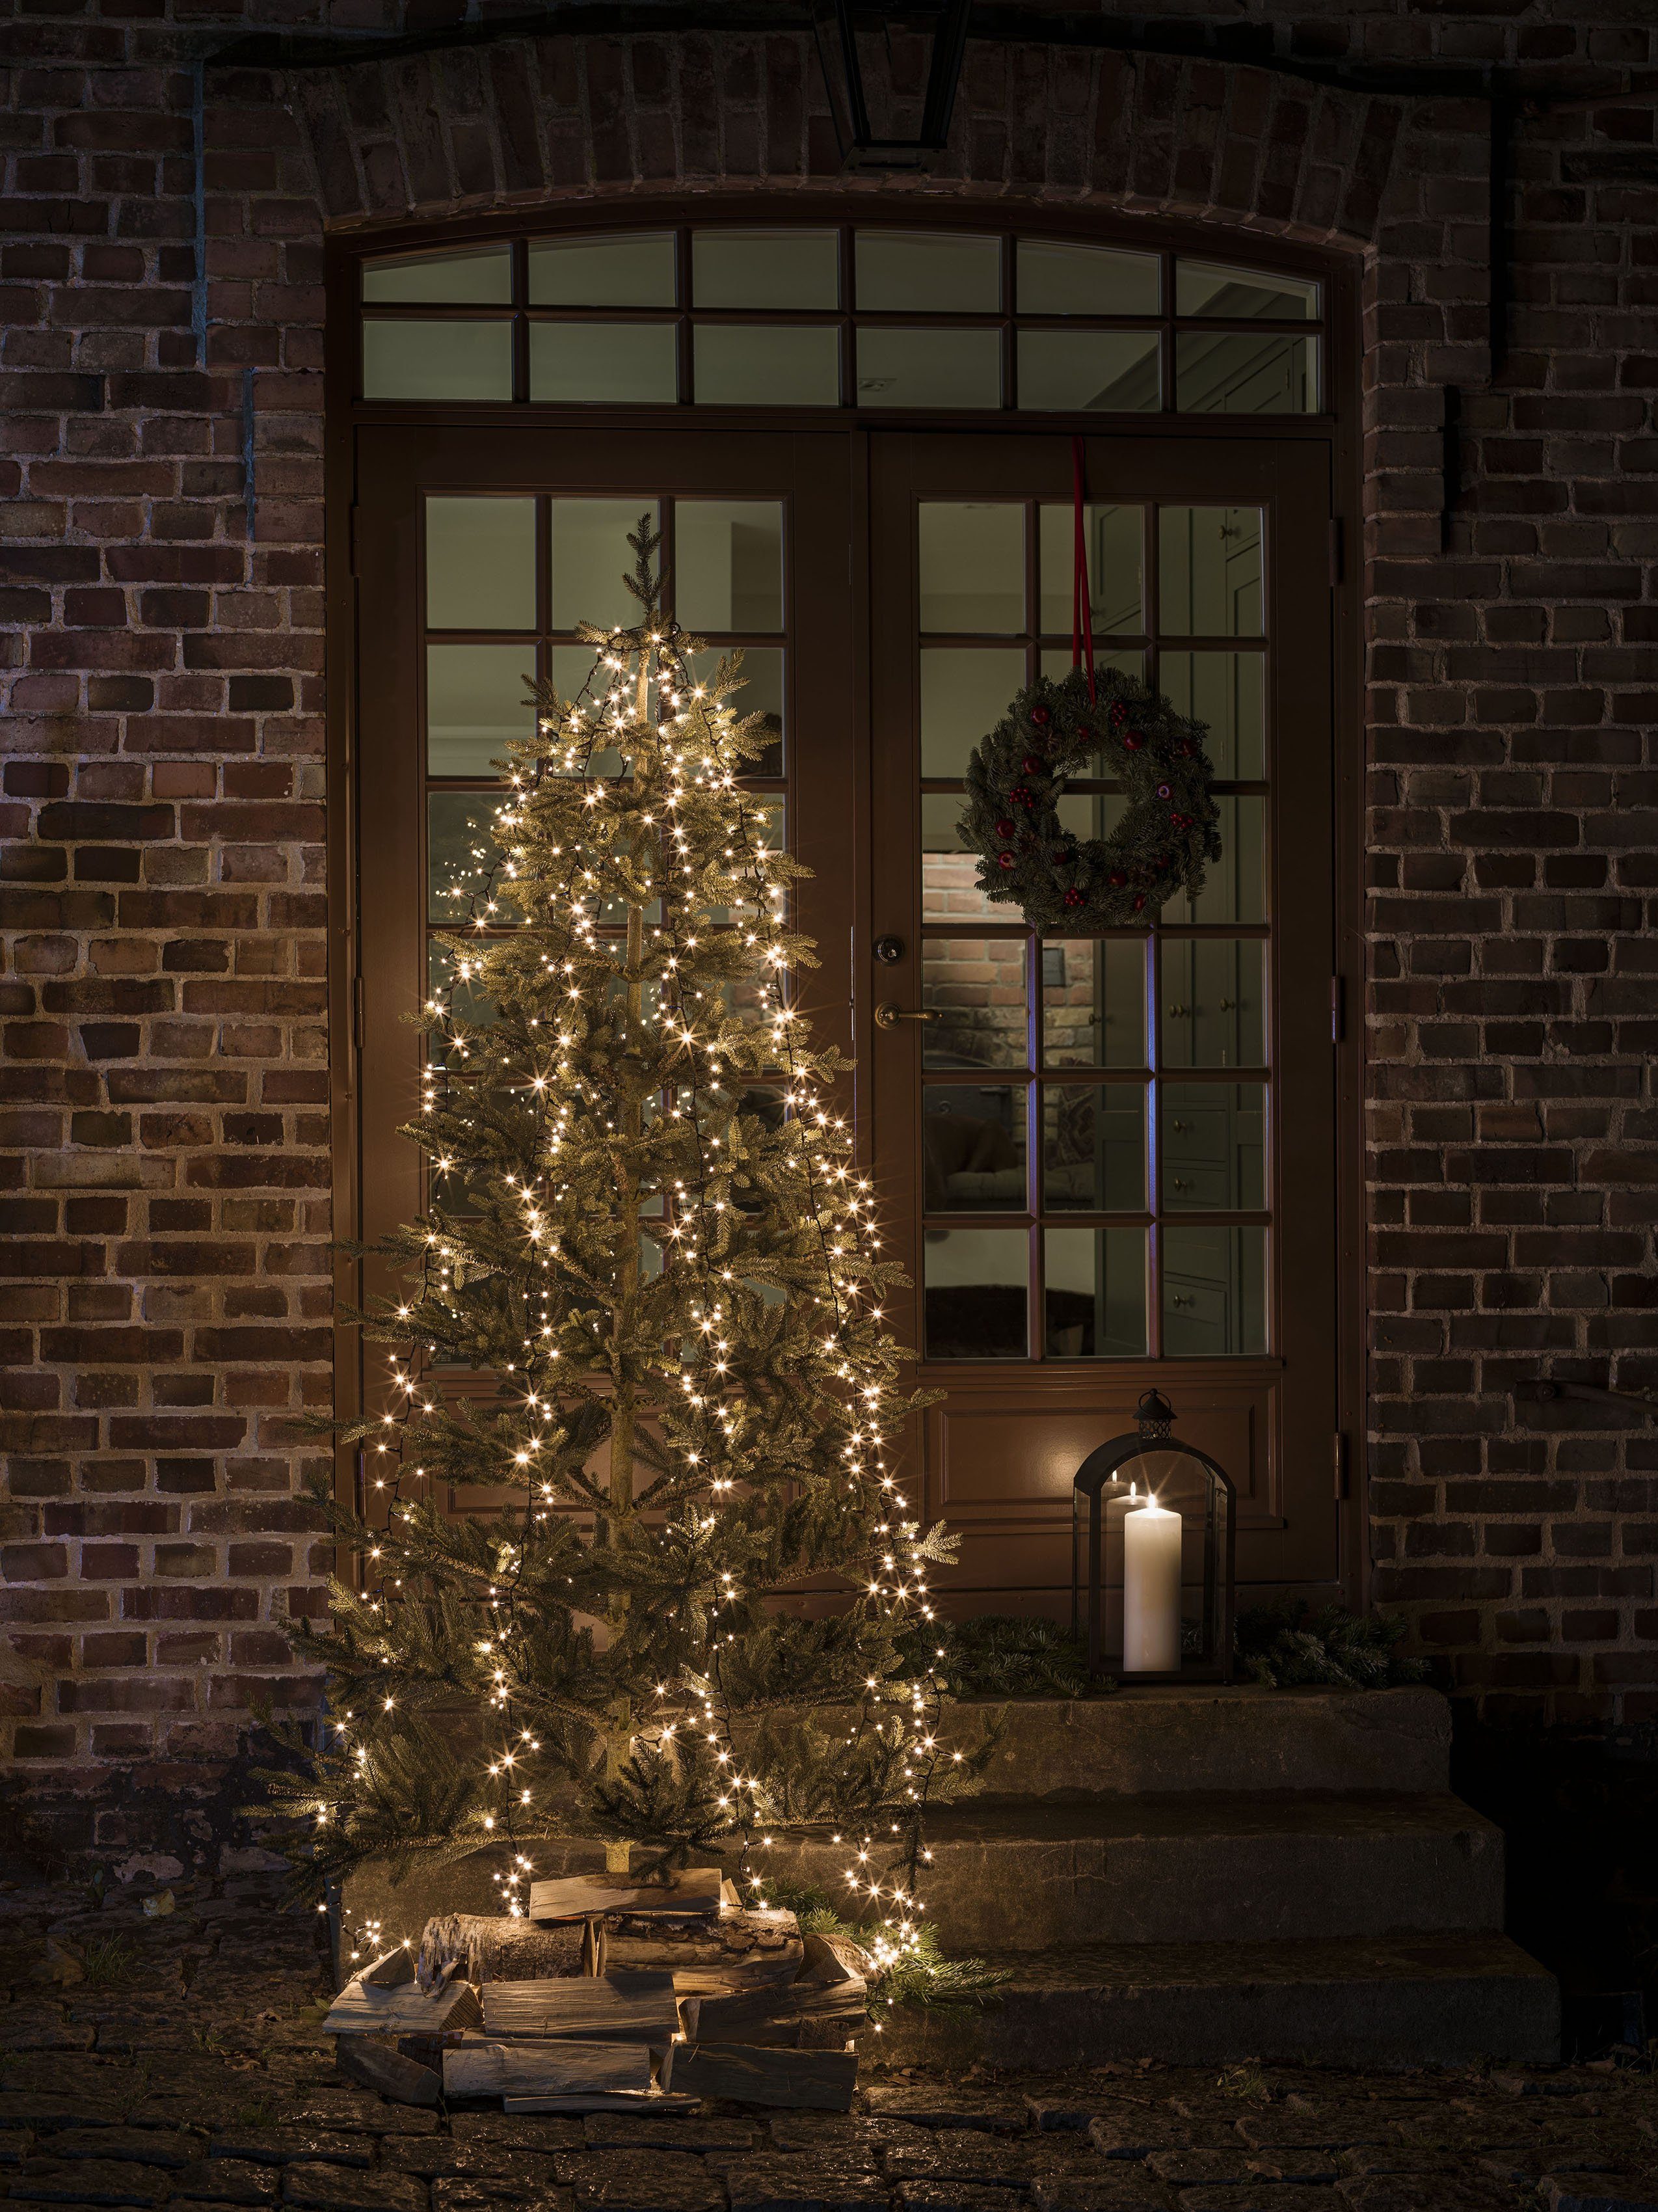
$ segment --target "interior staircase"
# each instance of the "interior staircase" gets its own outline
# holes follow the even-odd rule
[[[980,2011],[896,2009],[884,2021],[879,2054],[889,2062],[1046,2069],[1147,2057],[1194,2064],[1254,2058],[1351,2065],[1549,2060],[1559,2056],[1559,1995],[1554,1978],[1503,1935],[1502,1832],[1449,1793],[1449,1707],[1425,1687],[1364,1692],[1184,1686],[1131,1689],[1090,1700],[1022,1701],[1010,1707],[982,1794],[930,1819],[927,1914],[946,1950],[982,1956],[1012,1975],[996,2003]],[[380,1869],[357,1875],[343,1899],[348,1918],[379,1917],[389,1936],[416,1931],[430,1911],[495,1910],[495,1853],[391,1882]],[[786,1882],[844,1891],[847,1848],[816,1841],[774,1847],[767,1868]],[[550,1873],[602,1865],[599,1847],[575,1842],[535,1854]],[[964,1735],[992,1709],[953,1707],[951,1733]]]

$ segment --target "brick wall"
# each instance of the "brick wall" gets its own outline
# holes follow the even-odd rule
[[[809,49],[799,38],[689,33],[459,45],[332,70],[223,65],[194,66],[270,17],[307,33],[434,29],[462,15],[445,0],[304,0],[276,12],[189,0],[68,0],[17,10],[7,30],[0,236],[0,624],[7,696],[0,772],[0,1434],[9,1468],[0,1556],[14,1784],[106,1849],[183,1821],[203,1838],[236,1799],[235,1752],[254,1704],[307,1710],[278,1624],[319,1602],[317,1540],[298,1483],[316,1449],[295,1423],[330,1391],[322,692],[321,252],[328,227],[637,191],[794,188],[831,180],[830,137]],[[1509,9],[1315,1],[1217,30],[1187,9],[1187,58],[995,44],[969,50],[952,156],[932,179],[885,189],[1094,204],[1325,243],[1363,258],[1369,753],[1371,1525],[1376,1597],[1405,1607],[1457,1687],[1493,1718],[1641,1723],[1658,1711],[1658,1451],[1643,1434],[1541,1421],[1508,1392],[1546,1354],[1586,1376],[1656,1382],[1658,1123],[1644,1069],[1657,1034],[1647,920],[1658,795],[1648,760],[1658,692],[1657,172],[1650,106],[1521,113],[1513,156],[1517,215],[1509,356],[1492,380],[1485,325],[1487,108],[1479,99],[1320,85],[1271,61],[1514,70],[1521,89],[1583,95],[1654,82],[1653,29],[1623,0]],[[914,94],[920,50],[904,36],[867,54],[880,107]],[[1461,392],[1461,489],[1442,547],[1445,387]]]

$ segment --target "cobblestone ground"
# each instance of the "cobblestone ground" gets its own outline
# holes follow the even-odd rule
[[[1658,2206],[1658,2087],[1642,2069],[1359,2075],[1314,2069],[1111,2067],[1058,2077],[976,2075],[963,2080],[869,2069],[853,2115],[772,2114],[711,2106],[701,2116],[507,2118],[497,2112],[402,2109],[342,2081],[319,2027],[329,1989],[319,1917],[282,1912],[277,1882],[259,1875],[173,1886],[173,1911],[146,1913],[142,1887],[0,1888],[8,2002],[0,2033],[0,2191],[20,2204],[321,2212],[1614,2212]]]

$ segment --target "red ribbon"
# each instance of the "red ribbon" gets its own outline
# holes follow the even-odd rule
[[[1083,665],[1085,653],[1090,704],[1096,702],[1096,682],[1091,620],[1091,597],[1089,587],[1084,513],[1084,441],[1080,434],[1072,438],[1074,539],[1073,545],[1073,615],[1072,669]]]

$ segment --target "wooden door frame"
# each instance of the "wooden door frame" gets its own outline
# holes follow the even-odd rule
[[[1315,418],[1189,416],[1168,421],[1167,429],[1191,438],[1298,437],[1325,443],[1331,454],[1335,515],[1330,554],[1338,979],[1342,989],[1336,1050],[1338,1211],[1337,1302],[1342,1461],[1335,1471],[1344,1584],[1349,1602],[1365,1603],[1369,1581],[1367,1443],[1368,1323],[1363,1109],[1368,1093],[1364,1023],[1363,654],[1366,635],[1361,555],[1363,484],[1359,396],[1358,257],[1176,219],[968,193],[957,200],[792,191],[770,194],[716,192],[694,202],[696,221],[805,224],[848,219],[932,228],[998,228],[1272,264],[1319,276],[1327,287],[1326,386],[1331,411]],[[538,233],[683,222],[686,198],[592,195],[526,211],[469,214],[331,235],[325,242],[324,526],[327,655],[325,677],[329,1082],[334,1234],[354,1237],[360,1216],[360,1072],[361,1018],[357,578],[354,533],[357,429],[376,422],[477,424],[488,419],[634,429],[644,426],[641,410],[367,404],[355,398],[359,266],[364,254]],[[922,411],[778,410],[762,418],[765,428],[841,427],[853,445],[853,647],[867,667],[868,431],[927,427]],[[867,685],[853,701],[858,750],[854,961],[867,963],[869,942]],[[357,1333],[343,1321],[335,1325],[335,1410],[348,1420],[362,1412]],[[755,411],[649,410],[652,428],[752,428]],[[1010,413],[949,423],[979,436],[1029,434],[1034,418]],[[337,1307],[353,1300],[355,1264],[340,1252],[332,1269]],[[355,1492],[355,1455],[343,1448],[335,1454],[337,1490],[347,1499]],[[1042,430],[1099,429],[1098,419],[1044,416]],[[1136,433],[1156,437],[1164,420],[1149,416]]]

